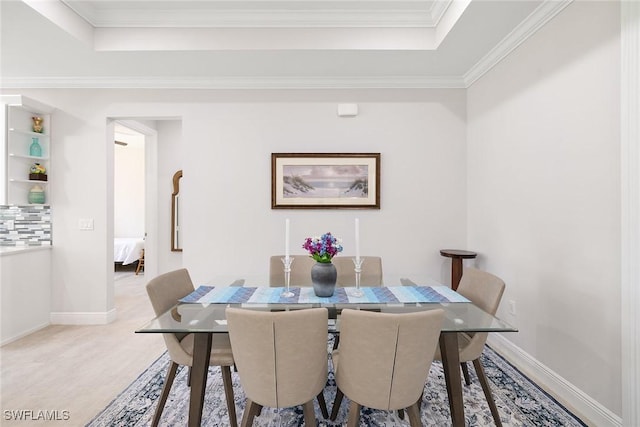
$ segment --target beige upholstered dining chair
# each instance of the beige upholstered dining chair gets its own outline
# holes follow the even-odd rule
[[[358,426],[361,406],[383,410],[396,410],[407,409],[411,427],[421,426],[419,404],[440,334],[444,313],[442,309],[400,314],[382,313],[345,309],[342,313],[340,326],[341,334],[340,346],[332,355],[336,381],[338,389],[332,410],[331,421],[336,419],[343,396],[346,395],[351,401],[348,418],[348,427]]]
[[[495,315],[505,289],[505,283],[495,275],[473,268],[464,268],[462,277],[458,287],[457,292],[469,299],[472,303],[491,315]],[[469,378],[465,363],[472,361],[476,372],[492,414],[496,426],[501,426],[501,420],[480,360],[487,339],[488,333],[484,332],[474,334],[458,333],[459,356],[467,386],[469,382]],[[435,358],[440,360],[441,356],[438,348]]]
[[[290,280],[291,286],[311,286],[311,267],[316,263],[309,255],[292,255],[294,261],[291,267]],[[371,256],[365,256],[362,266],[361,281],[361,286],[381,286],[383,278],[382,273],[382,264],[381,257]],[[336,256],[332,261],[336,267],[337,273],[337,286],[355,286],[355,278],[354,265],[351,257],[346,257]],[[270,286],[285,286],[283,265],[282,260],[283,256],[270,256]]]
[[[146,288],[156,316],[164,313],[177,304],[178,300],[192,292],[194,287],[187,269],[180,269],[160,275],[149,281]],[[179,334],[165,333],[163,335],[171,361],[162,392],[152,423],[154,427],[158,425],[170,390],[179,365],[191,367],[193,363],[193,356],[194,338],[193,334]],[[237,427],[237,422],[230,367],[235,365],[228,334],[213,334],[211,353],[209,364],[221,367],[230,423],[232,427]]]
[[[252,425],[254,417],[259,415],[263,406],[279,408],[303,405],[305,425],[315,427],[316,421],[313,403],[313,399],[317,397],[324,415],[326,416],[326,405],[322,394],[327,380],[327,328],[328,312],[326,308],[321,308],[276,312],[268,312],[234,308],[226,308],[226,317],[237,369],[247,400],[242,420],[243,427]]]
[[[381,257],[373,256],[364,256],[364,261],[362,265],[361,280],[360,282],[361,286],[381,286],[383,283],[382,262]],[[337,286],[355,286],[355,275],[353,259],[352,257],[335,257],[333,260],[338,274],[337,281]]]
[[[291,257],[295,259],[291,265],[290,280],[290,286],[312,286],[311,277],[311,269],[315,262],[312,258],[307,255],[299,254],[301,255],[291,255]],[[270,276],[270,286],[285,286],[285,281],[284,268],[282,260],[285,256],[283,255],[270,256],[270,264],[269,268]]]

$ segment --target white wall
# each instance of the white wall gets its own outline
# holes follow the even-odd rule
[[[145,187],[145,148],[143,135],[121,135],[116,133],[116,140],[126,142],[126,146],[114,144],[114,237],[143,237],[145,232],[145,199],[144,195]]]
[[[158,219],[159,227],[158,244],[159,274],[182,267],[182,252],[171,252],[171,234],[170,230],[171,212],[171,196],[173,189],[173,176],[175,172],[182,169],[182,123],[178,120],[162,120],[156,122],[156,129],[158,133],[158,187],[159,191],[158,198]]]
[[[427,272],[439,279],[443,260],[437,251],[443,247],[465,245],[465,99],[463,90],[427,92],[413,103],[375,101],[360,103],[358,117],[341,119],[335,114],[339,96],[332,102],[297,102],[194,105],[185,114],[183,123],[184,171],[181,188],[184,193],[184,261],[196,282],[206,282],[219,275],[267,275],[269,255],[284,253],[284,218],[291,219],[291,246],[293,254],[303,254],[301,246],[305,237],[329,231],[343,239],[345,250],[343,256],[354,255],[354,218],[360,217],[362,253],[383,256],[385,272],[409,275],[413,272]],[[381,210],[270,210],[270,156],[271,152],[381,152]]]
[[[468,90],[468,247],[481,252],[478,264],[502,277],[508,284],[499,316],[516,323],[521,332],[504,336],[617,415],[621,414],[620,296],[620,94],[619,5],[615,2],[575,2]],[[511,316],[507,309],[509,299],[516,302],[516,316]]]

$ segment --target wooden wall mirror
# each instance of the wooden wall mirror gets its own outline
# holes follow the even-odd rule
[[[180,233],[180,217],[179,213],[180,209],[179,190],[180,179],[183,177],[183,170],[178,170],[173,177],[173,188],[171,210],[171,251],[178,252],[182,252],[182,245]]]

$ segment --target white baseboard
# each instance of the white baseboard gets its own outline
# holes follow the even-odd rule
[[[584,422],[590,426],[607,427],[622,427],[622,419],[583,392],[504,337],[498,334],[490,334],[488,344],[497,352],[539,386],[580,418]]]
[[[115,308],[106,312],[52,312],[50,316],[51,324],[64,325],[83,325],[106,324],[113,322],[116,318],[118,316]]]
[[[18,340],[37,331],[46,327],[51,323],[44,323],[36,326],[11,337],[4,339],[0,342],[0,346],[3,346],[10,343]]]

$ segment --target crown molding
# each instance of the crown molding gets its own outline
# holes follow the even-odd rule
[[[527,39],[534,34],[549,21],[566,7],[574,1],[572,0],[545,0],[542,4],[513,30],[486,55],[469,70],[464,74],[463,78],[466,87],[469,87],[475,82],[511,53],[515,49]]]
[[[257,7],[246,7],[246,2],[239,1],[230,8],[222,2],[195,3],[198,6],[181,5],[177,2],[169,2],[153,8],[141,7],[131,3],[121,7],[94,7],[92,2],[72,0],[58,0],[92,26],[96,28],[121,28],[134,27],[157,28],[161,21],[163,28],[183,28],[190,27],[215,28],[263,28],[316,27],[337,28],[346,27],[434,27],[452,0],[421,1],[403,2],[396,4],[389,2],[365,3],[358,1],[343,1],[334,6],[320,1],[265,1]]]
[[[452,4],[453,0],[446,0],[442,1],[435,1],[432,6],[430,12],[431,18],[430,16],[432,26],[437,26],[447,11],[450,5]]]
[[[52,77],[2,78],[0,87],[7,89],[43,89],[47,88],[56,89],[401,89],[414,88],[419,89],[442,88],[466,88],[462,78],[454,77],[387,76],[383,77],[316,77],[294,76],[292,77],[225,77],[199,78],[180,77],[174,78],[130,77]]]
[[[90,21],[93,26],[99,28],[158,28],[158,22],[162,22],[162,28],[295,28],[300,27],[323,28],[398,28],[409,27],[430,28],[436,25],[430,13],[424,10],[385,10],[370,11],[342,10],[296,11],[275,11],[262,10],[240,11],[202,11],[202,13],[173,11],[158,11],[150,15],[136,14],[114,18],[106,17]]]

